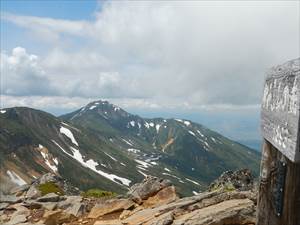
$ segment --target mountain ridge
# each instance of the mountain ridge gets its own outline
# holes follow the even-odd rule
[[[131,114],[109,102],[100,100],[91,103],[71,113],[57,117],[43,111],[24,107],[20,107],[1,109],[0,120],[1,124],[5,124],[0,131],[0,153],[3,159],[4,166],[1,170],[1,177],[6,176],[13,171],[27,182],[35,176],[39,176],[54,169],[58,173],[69,180],[82,189],[88,189],[96,186],[104,189],[122,193],[132,184],[142,180],[144,176],[159,174],[172,180],[178,188],[180,194],[189,195],[202,190],[225,170],[241,168],[248,164],[257,176],[259,167],[259,154],[253,150],[229,139],[201,125],[188,120],[156,118],[145,118]],[[79,177],[72,172],[76,172],[83,175]]]

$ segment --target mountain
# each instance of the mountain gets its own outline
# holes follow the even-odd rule
[[[140,181],[147,175],[157,175],[171,180],[181,195],[189,195],[204,190],[208,184],[226,170],[234,170],[247,167],[252,170],[254,174],[258,176],[259,164],[259,153],[227,138],[201,125],[188,120],[155,118],[149,119],[128,113],[119,107],[104,101],[95,101],[75,111],[57,118],[43,111],[27,108],[18,107],[1,110],[0,117],[1,126],[0,131],[1,178],[18,182],[27,182],[49,171],[57,173],[78,187],[84,190],[95,187],[120,193],[125,193],[129,186]]]

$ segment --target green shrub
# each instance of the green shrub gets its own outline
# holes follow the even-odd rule
[[[92,197],[97,198],[108,197],[112,197],[116,196],[116,193],[102,190],[100,189],[90,189],[87,191],[82,193],[81,195],[84,197]]]
[[[64,191],[58,186],[53,182],[49,182],[42,184],[38,185],[38,188],[42,195],[45,195],[49,193],[54,193],[60,195],[64,195]]]

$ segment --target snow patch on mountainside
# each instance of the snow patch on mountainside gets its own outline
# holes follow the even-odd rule
[[[120,110],[120,108],[115,106],[113,106],[113,109],[115,112]]]
[[[190,131],[188,131],[191,135],[196,136],[195,133],[189,130]]]
[[[6,172],[9,177],[13,183],[14,183],[20,186],[27,184],[24,180],[13,171],[8,170],[7,172]]]
[[[161,125],[159,124],[158,124],[154,127],[156,127],[157,134],[159,131],[159,129]]]
[[[60,128],[60,133],[61,133],[68,137],[72,142],[74,144],[78,146],[78,144],[74,137],[72,133],[69,129],[62,126]]]
[[[137,171],[140,173],[145,177],[149,176],[148,175],[139,170]]]
[[[132,152],[136,154],[140,152],[140,150],[132,148],[127,149],[128,152]]]
[[[197,185],[201,186],[199,183],[193,180],[186,178],[185,177],[186,180]]]
[[[109,154],[105,152],[103,153],[105,154],[110,158],[115,161],[119,161],[118,160],[114,158],[114,157]]]
[[[191,125],[191,122],[185,120],[185,121],[181,119],[175,119],[175,121],[177,121],[184,124],[184,125],[189,126]]]
[[[6,110],[0,110],[1,115],[2,114],[6,113]]]
[[[125,139],[121,138],[124,142],[131,146],[133,145],[128,141]]]
[[[182,123],[183,121],[184,120],[178,119],[174,119],[177,121]]]
[[[187,127],[188,126],[192,124],[188,121],[184,121],[184,123]]]
[[[118,184],[122,183],[121,184],[128,186],[131,182],[132,181],[126,178],[120,177],[114,174],[110,174],[100,170],[95,167],[99,165],[99,164],[92,159],[90,159],[85,162],[79,150],[72,147],[69,148],[73,151],[73,155],[70,154],[61,147],[58,143],[53,140],[51,141],[58,146],[63,152],[76,160],[83,166],[92,170],[102,176]]]
[[[171,172],[168,168],[164,168],[165,171],[170,172]]]
[[[47,159],[45,162],[50,169],[54,172],[56,173],[58,170],[59,169],[55,166],[57,165],[52,165]]]
[[[211,136],[211,140],[215,143],[217,143],[216,139],[212,137]]]
[[[136,162],[142,166],[142,167],[147,168],[152,165],[150,165],[150,164],[141,160],[135,159]]]
[[[178,177],[174,175],[167,173],[163,172],[165,173],[162,173],[162,175],[169,176],[177,179],[179,182],[184,183],[181,179],[181,178]]]
[[[204,135],[198,130],[197,129],[198,134],[202,137],[204,137]]]
[[[54,163],[55,164],[51,163],[51,158],[53,157],[49,156],[50,155],[46,152],[48,150],[46,148],[46,151],[44,150],[43,151],[44,147],[43,145],[39,144],[38,148],[39,148],[41,154],[45,161],[45,163],[53,172],[57,173],[58,171],[57,164],[58,166],[58,160],[57,158],[53,158],[52,160]]]

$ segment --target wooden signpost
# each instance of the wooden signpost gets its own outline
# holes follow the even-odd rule
[[[258,204],[257,225],[300,225],[300,58],[272,68],[267,74],[262,102],[261,123],[262,134],[264,138],[262,153]]]

